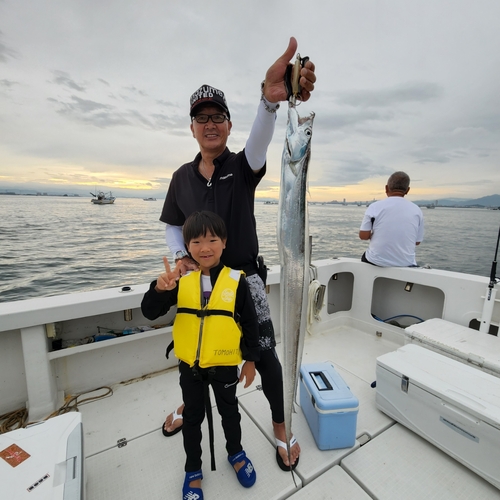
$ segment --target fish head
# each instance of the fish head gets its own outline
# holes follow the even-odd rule
[[[315,114],[313,113],[301,118],[294,106],[289,106],[288,113],[288,121],[286,135],[286,144],[291,162],[297,162],[306,156],[310,148],[310,144],[312,136],[312,132],[313,122]]]

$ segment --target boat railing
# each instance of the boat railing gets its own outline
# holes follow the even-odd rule
[[[163,354],[171,338],[171,326],[54,351],[52,343],[54,334],[82,338],[96,333],[96,327],[114,328],[125,330],[129,324],[156,326],[173,320],[174,312],[152,324],[143,317],[140,311],[141,300],[149,284],[129,286],[26,300],[0,304],[0,362],[12,372],[10,382],[17,384],[20,401],[29,401],[30,419],[42,418],[58,408],[62,393],[72,393],[90,389],[82,386],[83,380],[92,388],[99,387],[106,371],[106,380],[116,383],[174,366],[176,362],[172,355],[167,361]],[[484,292],[488,283],[487,278],[432,269],[410,268],[380,268],[349,258],[333,258],[314,262],[316,279],[326,287],[323,307],[318,307],[317,318],[311,328],[312,335],[343,325],[350,325],[372,334],[403,342],[402,328],[406,327],[403,321],[389,322],[382,321],[395,316],[419,317],[423,320],[438,317],[467,327],[471,321],[481,316]],[[268,290],[273,322],[279,340],[281,333],[279,327],[279,266],[272,266],[268,274]],[[0,414],[13,408],[6,408],[18,402],[0,402]],[[11,346],[21,350],[17,358],[7,355]]]

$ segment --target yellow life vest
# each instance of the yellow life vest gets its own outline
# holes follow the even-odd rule
[[[201,271],[194,271],[182,277],[179,281],[177,312],[173,327],[174,351],[177,358],[193,366],[198,359],[200,368],[215,366],[234,366],[242,363],[242,356],[240,347],[241,331],[234,318],[236,292],[242,272],[223,267],[212,290],[208,304],[204,307],[201,306],[202,295],[201,280]]]

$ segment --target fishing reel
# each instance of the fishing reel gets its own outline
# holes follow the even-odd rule
[[[301,99],[300,95],[302,90],[302,88],[299,83],[300,79],[300,71],[304,66],[309,59],[309,57],[301,58],[300,54],[297,54],[294,64],[289,64],[286,70],[284,79],[287,92],[287,100],[294,106],[296,105],[296,101]]]

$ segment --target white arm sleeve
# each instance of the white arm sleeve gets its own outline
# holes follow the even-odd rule
[[[272,113],[267,111],[262,100],[261,100],[258,107],[257,114],[245,147],[245,154],[248,162],[253,171],[258,171],[262,169],[266,161],[266,156],[268,147],[272,139],[275,129],[276,113]],[[266,100],[267,107],[276,108],[279,103],[271,103]]]
[[[186,250],[183,238],[182,231],[182,226],[175,226],[166,224],[165,235],[167,245],[172,255],[181,250],[184,251]]]

